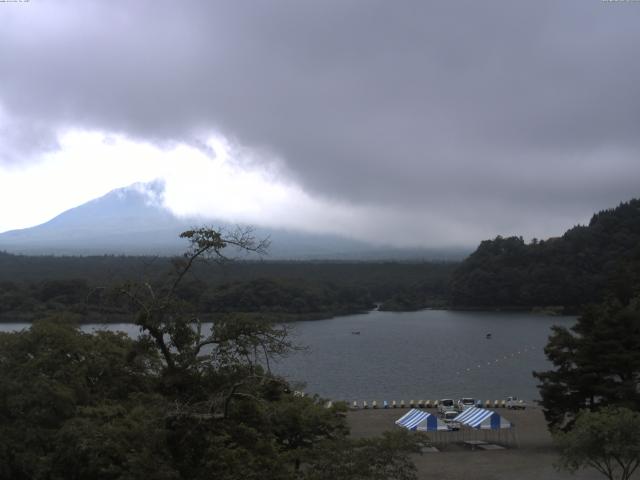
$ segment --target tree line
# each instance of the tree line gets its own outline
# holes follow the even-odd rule
[[[438,262],[399,263],[393,262],[348,263],[342,262],[226,262],[220,264],[198,262],[192,266],[193,275],[181,283],[175,294],[194,311],[208,316],[236,312],[270,315],[272,319],[281,321],[322,318],[366,311],[381,303],[387,310],[412,310],[446,304],[449,280],[455,264]],[[121,300],[112,294],[114,286],[143,276],[152,283],[160,281],[173,260],[166,258],[121,257],[28,257],[0,253],[0,321],[31,320],[44,313],[69,312],[79,315],[85,321],[120,322],[126,313]]]

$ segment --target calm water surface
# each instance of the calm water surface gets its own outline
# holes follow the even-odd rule
[[[293,338],[300,344],[309,346],[308,351],[286,359],[277,365],[276,370],[291,379],[306,381],[306,390],[334,399],[357,400],[458,398],[464,396],[497,400],[513,394],[526,399],[538,398],[535,380],[530,373],[535,370],[544,370],[550,368],[543,351],[553,324],[568,326],[575,322],[575,318],[546,316],[524,313],[466,312],[427,310],[407,313],[374,312],[313,322],[301,322],[294,324]],[[492,334],[492,339],[486,339],[487,332]]]
[[[306,383],[305,391],[329,398],[349,400],[397,400],[472,397],[484,399],[501,399],[513,394],[529,400],[538,398],[536,383],[530,372],[550,368],[543,352],[552,324],[570,326],[576,320],[571,317],[553,317],[524,313],[465,312],[427,310],[403,313],[373,311],[369,313],[339,317],[326,320],[291,323],[292,338],[296,344],[307,346],[306,350],[282,359],[271,367],[291,381]],[[138,328],[130,324],[86,325],[81,328],[86,331],[104,328],[123,331],[136,336]],[[0,331],[15,330],[27,327],[24,323],[0,324]],[[492,339],[486,339],[487,332],[492,334]]]

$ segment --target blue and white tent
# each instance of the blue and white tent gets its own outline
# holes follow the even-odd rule
[[[499,414],[493,411],[481,408],[473,407],[467,409],[454,418],[453,421],[476,429],[489,430],[496,430],[500,429],[511,428],[513,424],[499,415]]]
[[[426,431],[435,431],[448,430],[448,427],[441,422],[436,416],[424,411],[416,409],[412,409],[399,419],[395,421],[395,424],[409,430]]]

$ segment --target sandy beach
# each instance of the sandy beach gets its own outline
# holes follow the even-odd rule
[[[517,446],[512,443],[506,449],[493,451],[471,450],[459,441],[438,444],[439,452],[415,455],[414,459],[420,479],[518,480],[563,479],[602,479],[602,475],[594,470],[580,471],[574,475],[556,470],[553,465],[557,458],[542,412],[539,408],[534,407],[517,411],[498,409],[499,413],[516,425]],[[397,428],[393,422],[409,410],[406,409],[363,409],[350,411],[347,416],[352,436],[358,438],[380,435],[382,432]],[[441,433],[438,438],[442,438],[449,433]],[[425,409],[433,413],[437,413],[432,409]],[[478,439],[484,438],[480,432]],[[462,440],[459,434],[455,439]],[[501,440],[502,445],[507,444]],[[640,478],[637,474],[634,478]]]

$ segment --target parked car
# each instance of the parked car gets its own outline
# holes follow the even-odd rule
[[[444,411],[442,415],[443,420],[448,429],[454,431],[460,429],[460,423],[453,421],[460,413],[454,410],[450,410],[448,411]]]
[[[507,398],[506,404],[506,408],[509,409],[525,409],[527,405],[525,401],[515,396],[511,396]]]
[[[448,411],[455,411],[456,407],[453,399],[441,399],[438,403],[438,413],[443,414]]]
[[[457,409],[461,412],[476,405],[476,401],[472,398],[466,397],[467,398],[462,398],[458,400],[458,402]]]

